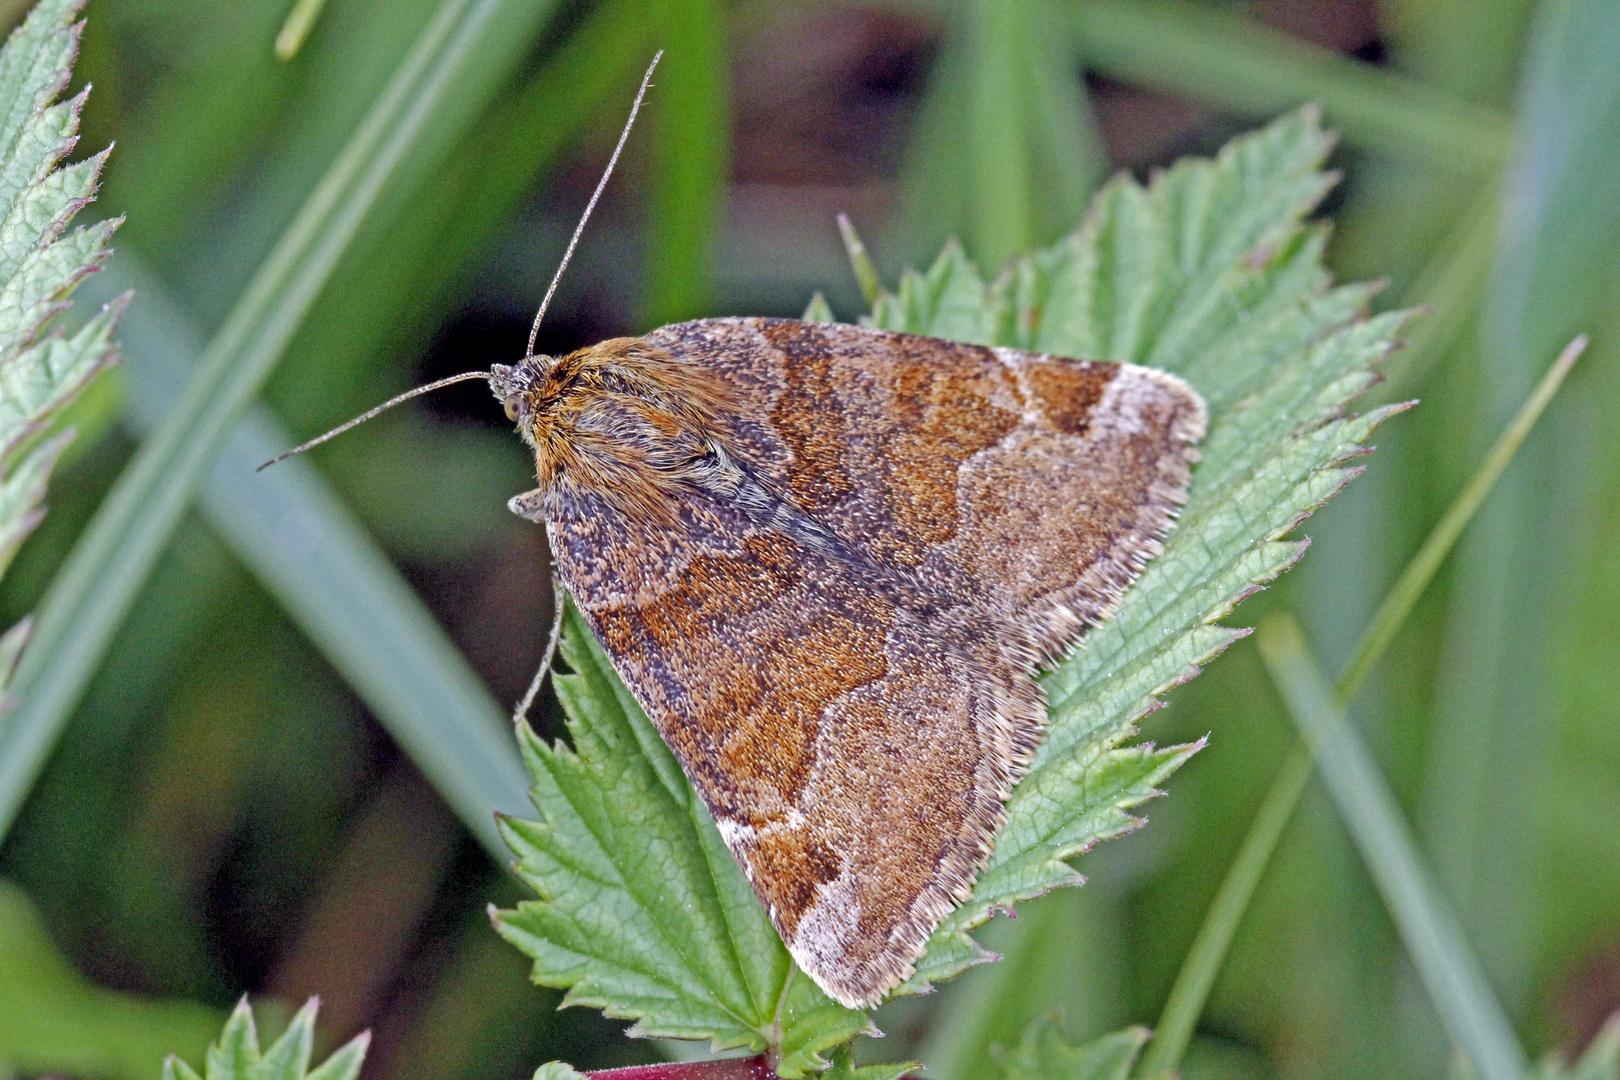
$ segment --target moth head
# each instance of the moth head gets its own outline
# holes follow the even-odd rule
[[[489,376],[489,383],[494,396],[501,402],[507,418],[518,425],[522,429],[526,427],[525,418],[533,412],[529,405],[529,393],[555,363],[554,358],[544,355],[530,355],[517,365],[493,364]]]
[[[614,503],[651,512],[689,484],[727,438],[724,417],[734,406],[726,386],[701,366],[638,338],[615,338],[554,359],[536,357],[507,372],[494,371],[491,384],[535,452],[539,484],[546,490],[560,483],[592,491]]]

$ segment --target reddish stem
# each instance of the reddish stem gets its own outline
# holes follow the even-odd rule
[[[619,1068],[587,1073],[586,1076],[608,1080],[775,1080],[775,1073],[762,1055],[750,1058],[684,1063],[671,1063]]]

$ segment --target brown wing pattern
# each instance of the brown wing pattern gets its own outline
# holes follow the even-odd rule
[[[1091,364],[844,326],[758,319],[717,319],[660,328],[645,343],[711,369],[726,382],[737,407],[725,415],[727,449],[750,475],[845,546],[835,550],[808,545],[709,492],[692,489],[674,526],[625,514],[591,492],[562,485],[547,494],[546,513],[560,572],[617,668],[692,778],[796,960],[822,986],[845,1004],[869,1007],[906,976],[940,918],[966,895],[1001,823],[1002,803],[1045,718],[1032,668],[1070,645],[1085,626],[1105,616],[1158,543],[1186,489],[1192,442],[1202,434],[1203,404],[1178,379],[1127,365]]]
[[[993,745],[999,738],[996,698],[1015,692],[1034,703],[1034,685],[1025,674],[1003,669],[1000,653],[970,644],[993,641],[993,627],[960,610],[935,623],[897,606],[841,566],[777,533],[762,531],[734,511],[703,495],[684,508],[681,528],[668,532],[567,495],[551,500],[548,524],[560,571],[615,666],[687,771],[798,963],[835,997],[850,1004],[870,1004],[904,976],[933,926],[964,895],[1001,811],[1006,753]]]

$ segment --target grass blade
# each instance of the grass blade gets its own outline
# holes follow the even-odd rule
[[[1314,755],[1303,739],[1291,747],[1216,894],[1173,985],[1138,1073],[1150,1079],[1173,1074],[1179,1065],[1243,915],[1311,776]],[[1558,357],[1412,559],[1364,631],[1337,684],[1338,700],[1352,700],[1469,522],[1585,348],[1585,336],[1573,340]]]
[[[480,61],[479,46],[489,36],[543,14],[514,0],[446,0],[348,143],[262,265],[202,357],[182,398],[142,447],[106,499],[57,576],[41,608],[32,647],[19,664],[14,690],[23,701],[0,742],[0,838],[4,835],[110,639],[236,420],[263,384],[372,206],[425,130],[456,81]]]
[[[1589,339],[1583,333],[1570,341],[1508,425],[1489,454],[1441,518],[1385,598],[1359,642],[1340,679],[1339,695],[1345,701],[1353,699],[1367,675],[1378,661],[1462,533],[1511,460],[1577,360],[1585,350]]]
[[[1391,914],[1419,976],[1454,1042],[1473,1062],[1484,1080],[1525,1080],[1529,1066],[1506,1014],[1451,912],[1435,886],[1392,792],[1358,734],[1344,721],[1346,709],[1311,656],[1298,625],[1287,614],[1275,614],[1262,621],[1256,636],[1261,655],[1303,736],[1315,746],[1325,784]]]
[[[1460,164],[1486,168],[1501,161],[1508,143],[1508,122],[1495,112],[1444,93],[1427,84],[1393,74],[1238,16],[1174,0],[1087,0],[1072,6],[1072,28],[1087,66],[1099,73],[1172,92],[1249,116],[1268,116],[1311,100],[1320,103],[1329,121],[1352,143],[1398,156],[1451,168]]]
[[[1081,216],[1088,196],[1107,168],[1104,153],[1063,32],[1064,20],[1052,0],[1013,5],[995,0],[973,0],[955,7],[907,153],[904,187],[906,244],[917,255],[932,251],[949,236],[957,236],[974,259],[993,271],[1013,254],[1053,240]]]
[[[510,857],[494,825],[493,812],[520,813],[527,807],[527,779],[509,734],[508,717],[395,568],[309,462],[296,458],[259,474],[255,467],[287,445],[290,439],[266,408],[254,407],[231,434],[201,489],[201,505],[212,525],[366,703],[467,827],[503,865]],[[184,382],[189,365],[201,351],[201,337],[151,274],[143,271],[127,249],[121,250],[110,269],[84,287],[91,296],[134,287],[143,299],[124,329],[125,355],[131,379],[131,414],[140,428],[154,427]]]
[[[667,54],[659,75],[658,103],[651,109],[656,157],[650,210],[645,321],[654,327],[705,313],[711,285],[714,245],[729,172],[729,95],[723,14],[716,0],[660,3],[662,46]]]

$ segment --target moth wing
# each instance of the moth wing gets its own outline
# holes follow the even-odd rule
[[[969,625],[963,612],[942,620],[921,618],[893,602],[863,571],[755,523],[730,506],[695,493],[676,529],[632,519],[587,494],[552,498],[547,519],[559,570],[613,664],[689,775],[797,963],[831,995],[849,1006],[869,1007],[905,977],[939,919],[966,894],[1001,817],[1005,778],[996,771],[1004,753],[982,742],[995,737],[997,703],[1011,694],[1036,702],[1034,682],[1002,667],[999,653],[960,645],[994,640],[989,627]]]
[[[790,511],[765,518],[694,490],[676,527],[630,520],[587,494],[555,499],[547,509],[558,566],[616,667],[686,769],[801,968],[847,1005],[870,1006],[908,974],[939,919],[967,893],[1002,821],[1002,799],[1039,738],[1046,714],[1030,670],[1106,615],[1159,543],[1184,495],[1205,412],[1200,398],[1177,378],[1131,365],[1091,363],[846,326],[763,319],[716,319],[662,327],[644,341],[711,368],[735,402],[725,417],[730,455]]]
[[[1107,617],[1147,559],[1155,555],[1185,495],[1206,415],[1203,401],[1185,382],[1167,373],[1127,364],[1089,362],[851,326],[776,319],[706,319],[660,328],[645,340],[709,364],[741,400],[734,434],[748,460],[813,520],[880,563],[932,584],[1004,621],[1012,646],[1032,661],[1049,659],[1066,650],[1086,627]]]

